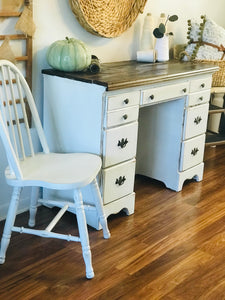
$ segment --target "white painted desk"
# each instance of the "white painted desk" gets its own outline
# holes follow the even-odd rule
[[[126,62],[103,64],[100,74],[72,73],[66,73],[53,70],[44,70],[44,127],[51,151],[62,152],[69,152],[78,151],[95,153],[101,156],[103,161],[102,171],[99,178],[106,216],[117,212],[124,208],[127,214],[134,213],[135,197],[133,190],[135,172],[164,182],[167,187],[176,191],[180,191],[185,180],[194,178],[198,181],[202,180],[204,165],[203,159],[205,138],[212,73],[216,71],[217,67],[211,65],[173,62],[158,64],[145,64],[132,61]],[[90,209],[86,211],[88,225],[99,228],[96,213],[90,204]],[[45,197],[63,197],[72,198],[72,194],[45,191]],[[85,201],[88,202],[91,190],[87,189],[83,191]]]

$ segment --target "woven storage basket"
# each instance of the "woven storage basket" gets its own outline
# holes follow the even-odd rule
[[[196,60],[196,62],[211,63],[219,67],[219,70],[214,73],[213,72],[212,81],[212,87],[225,87],[225,60]]]
[[[91,33],[97,35],[110,38],[118,36],[128,29],[133,23],[136,19],[139,13],[143,13],[143,10],[147,0],[69,0],[70,4],[72,10],[82,27]]]

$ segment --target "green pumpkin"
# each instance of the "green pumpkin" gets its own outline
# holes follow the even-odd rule
[[[91,54],[89,53],[87,48],[83,42],[79,40],[72,38],[67,38],[64,40],[59,40],[53,43],[49,48],[47,52],[47,61],[49,65],[53,68],[58,70],[70,72],[77,71],[81,71],[85,69],[90,65],[91,61]]]

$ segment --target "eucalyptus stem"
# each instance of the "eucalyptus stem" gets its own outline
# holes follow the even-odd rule
[[[165,23],[165,28],[167,23],[168,23],[169,19],[169,17],[171,16],[168,15],[166,20]]]

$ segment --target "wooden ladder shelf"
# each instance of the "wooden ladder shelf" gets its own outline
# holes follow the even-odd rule
[[[16,57],[16,61],[24,61],[25,63],[25,77],[31,89],[32,87],[32,37],[24,34],[3,34],[5,35],[0,35],[0,40],[5,40],[3,39],[8,38],[11,40],[18,40],[25,41],[26,45],[25,46],[25,55],[19,56]],[[13,11],[2,11],[4,10],[0,11],[0,17],[3,18],[11,18],[15,17],[19,18],[21,16],[22,12],[22,11],[17,12]],[[24,2],[24,7],[28,6],[32,9],[32,1],[26,0]]]

